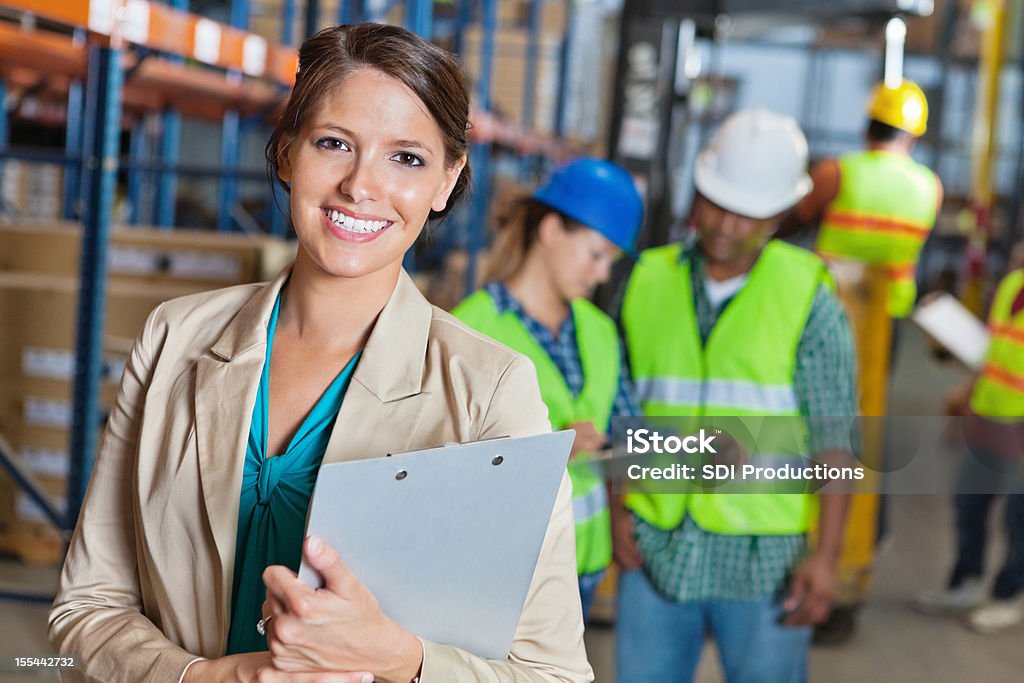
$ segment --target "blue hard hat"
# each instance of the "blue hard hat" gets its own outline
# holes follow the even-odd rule
[[[556,170],[545,183],[534,192],[533,198],[560,212],[575,221],[594,229],[627,253],[633,254],[635,242],[643,220],[643,202],[628,171],[613,162],[592,158],[580,158]]]

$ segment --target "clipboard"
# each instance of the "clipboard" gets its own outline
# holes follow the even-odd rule
[[[497,439],[428,449],[381,458],[326,464],[319,469],[305,531],[327,541],[378,600],[384,613],[414,634],[431,641],[456,646],[486,658],[506,660],[533,575],[576,432],[569,430],[527,437]],[[298,577],[312,587],[322,587],[321,576],[303,561]]]
[[[918,306],[911,315],[911,320],[949,351],[969,369],[977,371],[983,366],[989,342],[989,333],[984,323],[950,294],[944,293],[931,300]]]

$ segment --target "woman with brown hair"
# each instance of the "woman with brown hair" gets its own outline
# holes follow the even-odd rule
[[[489,261],[488,284],[453,309],[454,316],[531,359],[536,366],[542,394],[553,428],[576,430],[569,469],[573,488],[578,584],[585,615],[612,556],[610,520],[604,479],[599,468],[586,461],[586,455],[605,448],[612,416],[634,416],[640,412],[633,399],[614,321],[587,300],[595,287],[609,279],[611,264],[624,252],[632,252],[643,214],[642,201],[628,172],[610,161],[581,158],[555,171],[531,196],[518,203],[502,223]]]
[[[593,679],[582,644],[582,624],[574,577],[570,487],[564,479],[508,659],[486,660],[448,645],[423,640],[394,623],[333,550],[314,537],[302,542],[306,512],[319,465],[454,442],[546,432],[549,428],[530,362],[466,328],[424,300],[400,265],[428,221],[445,216],[470,183],[466,161],[469,87],[454,57],[397,26],[361,25],[325,29],[302,45],[295,88],[267,148],[268,168],[287,190],[299,246],[296,260],[269,284],[240,286],[165,302],[152,313],[131,352],[69,552],[50,619],[50,639],[60,652],[78,654],[86,679],[97,681],[312,681],[408,683],[412,681],[588,681]],[[295,576],[302,556],[325,577],[326,588],[314,591]]]

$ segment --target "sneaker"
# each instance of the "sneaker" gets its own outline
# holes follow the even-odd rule
[[[917,610],[925,614],[951,614],[967,612],[981,605],[986,597],[983,583],[980,578],[968,578],[955,588],[951,588],[941,592],[931,591],[926,591],[917,595],[914,604]]]
[[[967,625],[973,630],[979,633],[988,634],[995,633],[1014,626],[1024,621],[1024,594],[1014,598],[1003,600],[995,600],[988,604],[971,611],[966,620]]]

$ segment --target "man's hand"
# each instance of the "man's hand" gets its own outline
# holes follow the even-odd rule
[[[635,532],[632,514],[624,505],[621,494],[613,494],[609,493],[609,502],[613,549],[613,559],[621,571],[628,571],[641,569],[643,565],[643,560],[635,539]]]
[[[824,622],[831,611],[836,588],[836,573],[835,558],[819,552],[811,555],[799,566],[790,584],[788,595],[783,603],[783,609],[788,613],[783,623],[788,626],[806,626]]]
[[[565,429],[571,429],[577,431],[575,436],[570,455],[570,460],[574,459],[580,452],[595,452],[601,450],[604,446],[607,440],[606,436],[597,430],[592,422],[588,421],[584,422],[577,422],[566,426]]]

